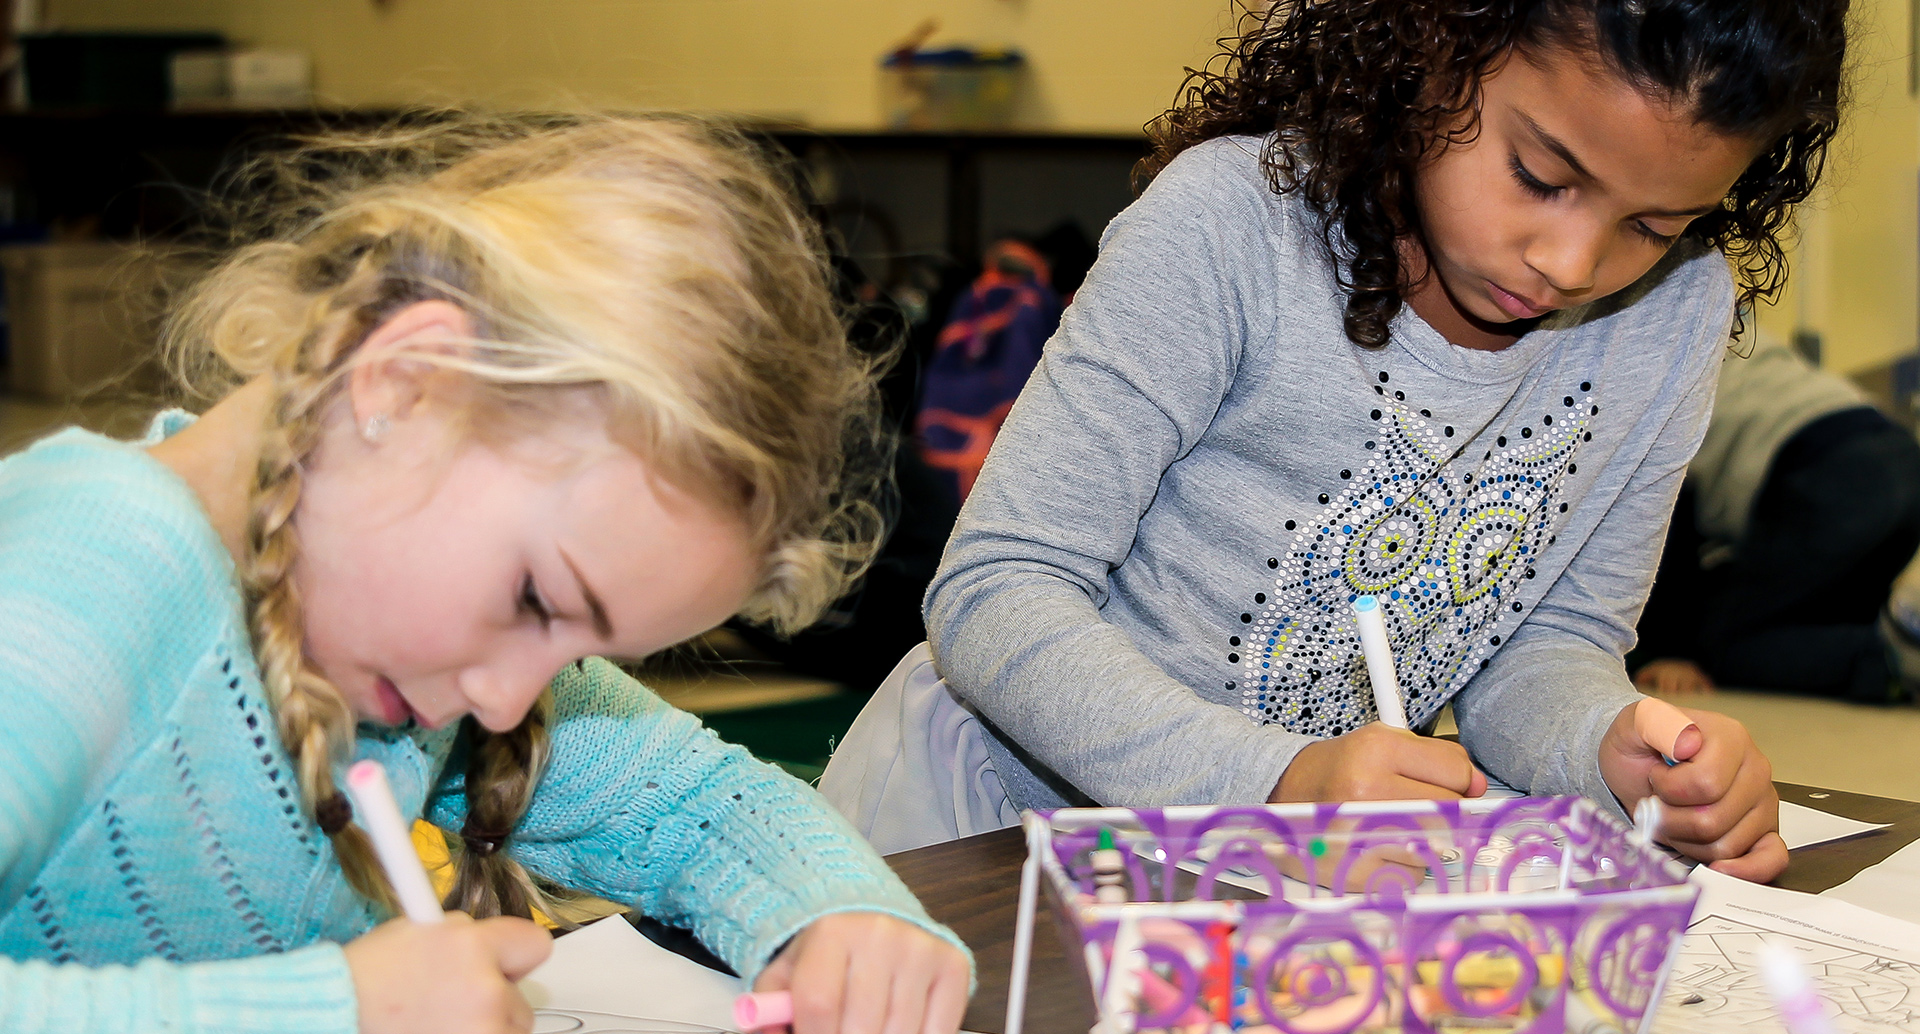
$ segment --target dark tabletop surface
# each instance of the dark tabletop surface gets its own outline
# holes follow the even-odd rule
[[[947,924],[974,950],[980,987],[963,1021],[964,1030],[996,1034],[1003,1031],[1020,873],[1026,850],[1020,829],[1013,828],[888,856],[887,860],[937,920]],[[1792,852],[1789,868],[1774,885],[1798,891],[1817,892],[1836,886],[1920,837],[1920,803],[1779,782],[1781,799],[1862,821],[1892,824],[1886,829]],[[1068,961],[1043,897],[1035,937],[1025,1024],[1029,1034],[1083,1034],[1094,1021],[1093,1003],[1084,979]]]

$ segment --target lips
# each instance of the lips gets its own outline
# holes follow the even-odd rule
[[[1501,310],[1513,319],[1529,319],[1538,317],[1550,311],[1551,307],[1538,305],[1526,298],[1508,291],[1491,281],[1487,281],[1490,297]]]
[[[391,726],[398,726],[411,719],[418,719],[418,716],[399,693],[393,683],[384,676],[378,676],[375,681],[374,689],[382,723]]]

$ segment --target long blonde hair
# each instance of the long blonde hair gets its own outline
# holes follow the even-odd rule
[[[387,316],[415,300],[449,299],[474,320],[477,339],[459,353],[418,356],[465,373],[473,386],[471,430],[496,440],[532,432],[578,404],[582,388],[601,404],[610,434],[677,484],[740,516],[766,561],[741,616],[791,631],[808,625],[865,568],[881,530],[868,490],[879,475],[874,361],[848,346],[816,230],[778,174],[736,132],[686,119],[618,117],[500,118],[436,113],[373,134],[325,138],[257,162],[242,180],[278,199],[248,225],[254,235],[191,289],[166,326],[166,345],[178,371],[204,394],[267,377],[275,395],[255,481],[243,578],[260,670],[284,746],[297,766],[304,805],[330,837],[345,876],[360,893],[391,908],[392,895],[331,774],[353,739],[354,717],[340,692],[306,662],[294,567],[300,550],[295,516],[306,466],[360,343]],[[545,903],[541,890],[499,846],[524,814],[547,758],[550,695],[544,693],[518,729],[490,735],[469,719],[468,821],[449,905],[477,914],[522,914]]]

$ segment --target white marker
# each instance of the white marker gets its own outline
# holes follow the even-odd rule
[[[370,838],[397,899],[408,919],[416,923],[438,923],[444,921],[444,914],[414,847],[381,765],[373,760],[362,760],[352,765],[347,774],[347,792],[352,799],[360,822]]]
[[[1763,978],[1779,1010],[1789,1034],[1833,1034],[1833,1026],[1825,1012],[1816,987],[1806,967],[1790,948],[1772,940],[1763,940],[1757,952]]]
[[[1362,595],[1352,603],[1364,657],[1369,672],[1379,720],[1391,728],[1408,729],[1409,725],[1401,699],[1381,607],[1374,596]]]
[[[1641,843],[1651,846],[1663,815],[1663,806],[1659,798],[1650,794],[1636,805],[1634,813],[1634,835]]]

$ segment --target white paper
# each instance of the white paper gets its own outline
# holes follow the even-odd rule
[[[1832,841],[1887,827],[1886,824],[1875,824],[1858,821],[1794,803],[1782,801],[1780,805],[1780,834],[1790,850]],[[1488,789],[1482,799],[1502,799],[1523,796],[1519,791],[1489,777]]]
[[[1826,1010],[1840,1034],[1920,1034],[1920,925],[1892,919],[1842,901],[1752,884],[1701,867],[1691,877],[1703,890],[1691,924],[1680,944],[1653,1028],[1655,1034],[1778,1034],[1785,1031],[1761,974],[1755,951],[1763,939],[1787,945],[1807,964]]]
[[[1780,805],[1780,834],[1789,849],[1796,849],[1885,828],[1887,824],[1874,824],[1846,818],[1794,803],[1782,801]]]
[[[1848,902],[1879,913],[1914,923],[1920,923],[1920,841],[1916,841],[1880,863],[1864,869],[1849,881],[1825,892],[1822,896]]]
[[[665,1032],[669,1034],[734,1031],[731,1006],[744,987],[739,979],[709,969],[654,944],[618,915],[595,922],[556,940],[552,956],[519,984],[536,1013],[535,1034],[624,1034],[628,1032]]]

